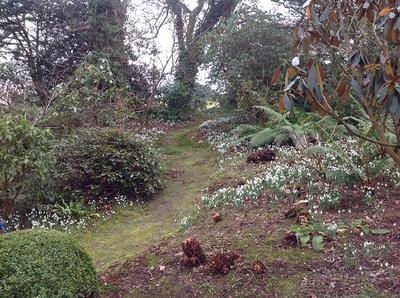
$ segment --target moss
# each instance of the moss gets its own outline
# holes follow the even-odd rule
[[[366,286],[361,292],[361,293],[350,297],[355,298],[380,298],[391,297],[391,295],[385,291],[382,291],[382,289],[376,289],[372,287]],[[397,295],[396,297],[398,297]]]
[[[273,296],[278,297],[299,297],[299,290],[301,286],[301,280],[303,277],[303,275],[297,275],[289,278],[285,277],[277,277],[273,276],[268,279],[266,285],[269,290],[273,293]]]
[[[312,261],[318,255],[310,249],[294,248],[289,248],[285,249],[277,248],[277,246],[281,240],[281,235],[284,235],[284,232],[278,230],[276,234],[268,235],[265,240],[261,242],[256,239],[255,235],[260,233],[255,229],[251,228],[243,231],[243,235],[245,236],[235,242],[235,247],[243,252],[246,257],[246,260],[250,261],[261,260],[269,262],[279,259],[291,265],[294,265]]]
[[[149,267],[156,267],[160,265],[160,262],[161,260],[159,256],[150,254],[145,254],[143,259],[142,261],[144,266]]]

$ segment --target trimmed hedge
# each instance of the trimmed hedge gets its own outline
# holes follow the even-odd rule
[[[4,298],[13,297],[22,297],[26,298],[35,297],[61,297],[65,298],[90,297],[97,297],[99,292],[96,272],[90,258],[84,250],[69,236],[59,232],[48,230],[23,230],[0,236],[0,297]]]
[[[131,200],[144,200],[150,198],[161,187],[162,169],[153,149],[133,135],[119,129],[103,128],[92,128],[80,131],[77,135],[70,138],[56,148],[57,168],[55,176],[59,192],[64,200],[94,199],[105,197],[112,198],[122,195]]]

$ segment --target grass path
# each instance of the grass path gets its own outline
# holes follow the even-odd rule
[[[197,126],[190,126],[169,132],[160,139],[159,144],[163,148],[166,158],[165,162],[167,169],[168,176],[164,190],[152,201],[142,206],[120,209],[113,216],[97,225],[84,234],[78,235],[78,239],[90,254],[94,261],[98,270],[102,271],[114,264],[136,256],[144,252],[146,248],[166,237],[172,235],[178,231],[180,222],[184,216],[194,214],[201,197],[202,191],[207,185],[211,174],[216,170],[216,154],[206,145],[199,144],[190,138]]]

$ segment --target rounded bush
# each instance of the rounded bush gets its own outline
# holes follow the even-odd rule
[[[24,297],[28,298],[33,297],[61,297],[65,298],[88,297],[96,297],[98,294],[98,283],[95,269],[90,258],[84,250],[69,236],[59,232],[48,230],[24,230],[2,235],[0,235],[0,297]]]
[[[152,196],[161,187],[161,175],[162,171],[154,150],[136,137],[126,132],[117,129],[103,128],[83,130],[56,148],[57,164],[56,180],[59,190],[64,200],[79,199],[83,198],[95,200],[99,198],[106,197],[111,199],[117,196],[125,196],[131,200],[144,200]]]

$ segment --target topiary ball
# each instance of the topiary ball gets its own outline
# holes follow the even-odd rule
[[[48,230],[24,230],[7,234],[0,236],[0,297],[4,298],[9,297],[22,297],[26,298],[35,297],[61,297],[65,298],[70,297],[96,297],[99,291],[97,278],[95,269],[89,256],[72,237],[56,231]]]

